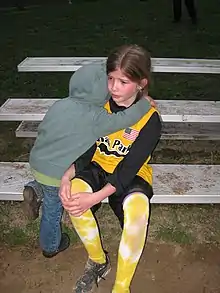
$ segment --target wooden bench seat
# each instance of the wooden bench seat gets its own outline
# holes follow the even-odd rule
[[[183,122],[194,123],[198,122],[203,123],[220,123],[220,101],[195,101],[173,100],[159,100],[155,102],[157,102],[160,113],[164,122]],[[10,98],[1,106],[0,111],[0,121],[41,121],[49,108],[57,99],[40,99],[42,98],[34,99],[25,98],[21,99],[12,99]]]
[[[152,203],[159,203],[167,204],[174,203],[178,204],[183,203],[189,203],[191,204],[196,203],[200,204],[211,203],[220,203],[220,165],[169,165],[171,164],[163,165],[158,164],[153,165],[154,173],[154,192],[155,194],[152,200]],[[33,179],[32,178],[28,163],[10,162],[2,162],[0,165],[0,200],[11,200],[22,201],[23,199],[22,193],[24,184]]]
[[[27,57],[17,66],[18,72],[48,72],[69,71],[73,72],[82,66],[93,62],[99,62],[106,59],[106,57]],[[152,58],[152,72],[183,73],[203,73],[216,74],[220,73],[220,60],[212,59],[196,59],[174,58]]]
[[[174,140],[220,140],[220,125],[217,123],[187,123],[183,122],[177,123],[172,122],[163,123],[162,135],[161,139]],[[35,138],[37,135],[37,130],[40,122],[36,121],[22,121],[16,130],[16,137],[21,137],[26,138],[24,137]]]
[[[54,102],[59,99],[47,99],[35,98],[31,99],[27,98],[17,99],[9,98],[0,108],[0,121],[41,121],[44,117],[50,106],[52,106]]]

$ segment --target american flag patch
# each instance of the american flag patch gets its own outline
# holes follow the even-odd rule
[[[137,137],[139,135],[139,131],[135,130],[131,128],[126,128],[123,134],[123,137],[129,140],[134,141]]]

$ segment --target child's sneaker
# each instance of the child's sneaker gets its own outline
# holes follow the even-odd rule
[[[31,186],[26,186],[24,187],[23,196],[24,200],[23,205],[24,212],[28,219],[30,220],[34,220],[38,218],[39,216],[39,211],[42,200],[41,199],[36,192],[35,188],[34,188]]]
[[[111,269],[109,257],[106,254],[106,261],[104,264],[100,264],[95,262],[90,259],[87,261],[83,275],[79,278],[74,289],[74,293],[92,293],[95,287],[98,287],[98,284],[101,279],[105,279],[103,278],[109,273]]]
[[[50,252],[42,251],[43,256],[47,258],[51,258],[55,256],[59,253],[64,251],[65,250],[70,246],[70,239],[68,235],[69,234],[63,233],[62,233],[61,237],[61,241],[59,246],[57,250],[53,252]]]

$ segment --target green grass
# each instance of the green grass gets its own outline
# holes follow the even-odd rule
[[[77,234],[73,228],[72,226],[68,226],[64,224],[63,225],[63,232],[65,232],[69,235],[71,243],[74,244],[79,243],[80,241],[80,240]]]
[[[165,242],[175,243],[182,244],[192,244],[194,241],[193,236],[192,238],[191,234],[186,231],[182,231],[179,227],[179,229],[176,227],[168,227],[160,226],[157,232],[157,234],[156,239],[161,240],[162,240]]]
[[[152,205],[151,217],[148,234],[148,238],[147,242],[170,243],[185,245],[190,244],[214,245],[219,247],[220,243],[220,219],[219,215],[220,205]],[[38,246],[39,236],[39,220],[32,222],[27,221],[23,214],[21,207],[21,203],[0,202],[0,227],[1,231],[0,238],[1,245],[16,246],[26,245],[32,247]],[[112,244],[116,245],[120,242],[121,230],[118,220],[114,215],[108,204],[103,204],[101,209],[96,213],[103,242],[105,249],[108,249]],[[72,225],[68,216],[64,216],[63,221],[63,232],[67,232],[73,245],[80,245],[81,243]]]
[[[9,229],[5,226],[0,225],[2,233],[1,232],[0,239],[1,243],[3,244],[3,243],[11,246],[22,245],[26,245],[29,241],[28,235],[27,235],[26,231],[22,228],[18,228],[16,227]]]
[[[12,246],[28,245],[32,245],[38,242],[39,232],[39,221],[35,221],[37,222],[23,224],[21,227],[16,227],[10,226],[6,224],[0,224],[1,233],[0,236],[0,240],[1,244]],[[79,238],[74,229],[69,227],[64,224],[63,225],[63,232],[69,233],[68,234],[70,238],[71,244],[75,244],[79,243]]]
[[[220,224],[219,213],[220,205],[188,205],[184,204],[180,205],[173,205],[152,205],[152,212],[150,225],[149,230],[149,238],[154,241],[155,239],[160,240],[164,242],[173,242],[181,244],[199,243],[200,244],[211,244],[220,245],[220,234],[219,230]]]
[[[25,217],[23,213],[21,203],[19,202],[9,203],[11,202],[0,202],[0,231],[1,229],[0,238],[0,243],[3,244],[12,246],[27,245],[33,245],[37,244],[39,240],[39,236],[40,220],[38,219],[35,221],[28,221]],[[63,221],[62,226],[64,232],[68,233],[72,244],[75,244],[79,242],[79,238],[69,221]]]
[[[219,44],[220,34],[219,28],[220,22],[220,13],[216,8],[219,0],[208,1],[204,0],[199,1],[199,23],[197,27],[192,26],[186,13],[184,13],[182,23],[178,25],[172,24],[172,7],[164,0],[142,2],[137,0],[129,0],[111,1],[111,5],[108,0],[93,2],[78,1],[72,5],[65,4],[43,5],[30,7],[22,13],[15,10],[6,10],[0,11],[1,22],[5,24],[1,34],[0,44],[1,48],[1,84],[0,101],[2,102],[9,96],[56,96],[60,97],[68,95],[68,79],[72,73],[18,73],[16,67],[26,56],[107,56],[113,47],[126,43],[137,43],[149,49],[153,57],[179,57],[202,58],[220,58]],[[176,74],[153,74],[153,84],[150,92],[157,98],[198,99],[219,99],[219,90],[218,77],[214,75]]]

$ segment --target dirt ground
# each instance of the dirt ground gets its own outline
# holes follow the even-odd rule
[[[220,249],[213,246],[206,247],[201,245],[184,246],[167,244],[148,243],[144,252],[133,281],[131,289],[132,293],[220,293]],[[15,293],[41,293],[45,292],[56,293],[64,293],[72,292],[72,288],[77,278],[82,271],[86,258],[86,254],[84,250],[81,246],[72,246],[66,251],[52,259],[45,259],[38,248],[29,248],[23,247],[12,249],[5,247],[0,247],[0,292]],[[115,275],[117,251],[116,244],[109,252],[111,258],[112,270],[105,281],[101,281],[97,293],[110,293]]]

